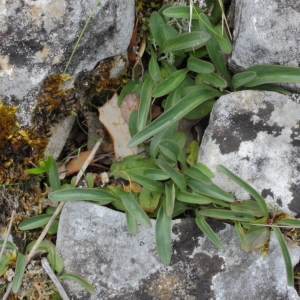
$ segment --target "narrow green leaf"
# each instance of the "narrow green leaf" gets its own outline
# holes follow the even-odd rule
[[[180,150],[177,144],[171,140],[167,139],[162,139],[164,140],[161,140],[158,146],[161,152],[165,157],[168,161],[170,160],[175,163],[180,153]]]
[[[159,81],[161,78],[161,74],[160,69],[158,64],[156,55],[153,53],[152,52],[148,67],[150,75],[154,82],[155,81]],[[143,93],[143,91],[141,94],[142,97]]]
[[[223,88],[227,87],[227,82],[221,77],[214,73],[203,73],[202,76],[203,76],[203,80],[208,82],[218,87]]]
[[[210,240],[215,244],[218,248],[223,249],[224,246],[218,237],[214,232],[209,225],[205,220],[205,219],[202,215],[198,215],[196,212],[196,218],[195,220],[197,225],[200,229],[208,238]]]
[[[149,121],[150,117],[151,97],[152,91],[153,82],[150,76],[148,76],[143,83],[142,88],[140,101],[138,113],[138,123],[137,125],[138,131],[141,131],[146,125]]]
[[[241,242],[243,249],[247,252],[249,252],[249,246],[247,242],[246,238],[244,234],[243,229],[240,222],[238,221],[235,222],[235,227]]]
[[[205,205],[208,204],[212,203],[212,201],[211,199],[200,194],[187,192],[183,191],[179,191],[177,195],[176,194],[176,199],[182,202],[193,204]]]
[[[163,46],[164,39],[162,31],[162,27],[165,23],[163,19],[159,13],[154,11],[151,15],[149,19],[149,24],[151,33],[153,37],[157,44],[161,47]]]
[[[151,123],[141,131],[135,135],[129,143],[127,147],[132,147],[137,145],[143,142],[155,134],[170,126],[184,117],[188,113],[196,107],[202,103],[215,97],[220,93],[208,90],[204,90],[201,94],[197,92],[190,94],[183,98]]]
[[[198,213],[201,215],[212,218],[223,220],[239,221],[244,222],[250,222],[255,220],[255,217],[248,213],[240,212],[233,212],[228,210],[216,209],[208,209],[204,210],[200,210]]]
[[[170,25],[169,24],[165,24],[162,29],[163,31],[163,35],[165,39],[166,40],[176,36],[180,34],[176,31],[176,29]]]
[[[217,167],[219,171],[220,171],[226,175],[234,181],[249,193],[258,203],[265,217],[269,217],[269,213],[267,205],[264,199],[255,189],[245,182],[240,178],[229,170],[224,166],[222,165],[218,165]]]
[[[161,60],[161,77],[165,79],[166,78],[177,70],[175,66],[170,64],[170,63],[165,60]]]
[[[85,177],[87,184],[88,188],[94,188],[94,178],[92,173],[88,172],[85,176]]]
[[[54,162],[50,168],[48,172],[48,177],[50,185],[53,191],[59,190],[61,186],[59,175],[57,164]]]
[[[122,87],[122,89],[118,98],[118,106],[120,106],[121,105],[124,98],[127,94],[131,93],[136,91],[138,86],[141,86],[142,83],[140,82],[139,78],[134,79],[136,80],[132,80],[128,81],[124,87]]]
[[[212,178],[214,178],[214,173],[204,164],[199,162],[194,166],[197,168],[209,177]]]
[[[0,277],[6,272],[10,263],[10,259],[7,255],[6,253],[1,257],[0,264]]]
[[[208,32],[202,31],[193,31],[195,32],[191,32],[180,34],[164,41],[163,46],[161,51],[165,53],[174,52],[174,51],[183,50],[188,50],[191,48],[199,48],[206,44],[206,42],[210,39],[210,35]]]
[[[171,7],[164,10],[163,12],[164,16],[166,16],[170,18],[179,18],[190,19],[191,16],[190,11],[190,7],[188,6],[174,6],[176,7]],[[193,9],[192,18],[193,19],[198,19],[198,15],[199,15],[204,12],[203,11],[202,9],[194,7]]]
[[[188,205],[184,203],[179,201],[175,201],[173,214],[172,217],[173,218],[174,218],[180,215],[185,212],[188,209]]]
[[[48,195],[49,199],[60,202],[73,201],[94,201],[100,204],[101,205],[105,205],[116,199],[113,195],[107,192],[102,189],[77,188],[76,188],[60,190],[51,193]]]
[[[256,77],[256,73],[252,71],[246,71],[248,72],[244,72],[236,74],[233,76],[232,81],[233,86],[234,90],[236,90],[240,87],[244,85],[248,82],[252,80]]]
[[[15,273],[12,284],[12,292],[16,294],[21,286],[23,278],[26,265],[26,255],[24,255],[21,253],[19,253],[17,257]]]
[[[59,220],[54,220],[48,231],[48,234],[56,234],[58,231]]]
[[[191,168],[188,168],[183,172],[187,175],[192,178],[198,179],[199,180],[203,183],[207,185],[212,185],[212,180],[200,170],[198,168],[194,167],[189,167]]]
[[[18,250],[18,249],[12,242],[8,241],[7,240],[5,247],[5,249],[14,250]],[[2,248],[4,244],[4,240],[0,240],[0,248]]]
[[[215,27],[214,26],[214,31],[216,32],[215,36],[217,40],[222,51],[227,54],[230,54],[232,50],[232,46],[230,41],[226,33],[225,28],[220,24]]]
[[[282,219],[274,222],[273,224],[275,224],[281,226],[281,225],[284,226],[288,226],[295,227],[299,228],[300,226],[300,221],[299,219],[295,219],[285,218],[286,219]]]
[[[260,226],[256,226],[252,225],[253,226],[250,226],[245,236],[247,243],[248,247],[248,251],[251,251],[255,249],[258,249],[265,245],[267,242],[269,238],[270,232],[269,227]],[[245,251],[247,250],[245,249],[244,249]]]
[[[263,217],[264,215],[259,205],[256,201],[250,200],[245,200],[241,202],[236,202],[230,203],[230,209],[233,211],[240,211],[249,213],[256,217]]]
[[[293,93],[279,86],[272,84],[261,84],[263,85],[258,85],[247,89],[255,90],[270,91],[274,91],[280,93],[284,95],[288,95],[289,97]]]
[[[28,169],[25,171],[31,174],[36,174],[34,175],[42,174],[46,172],[46,169],[38,168],[30,168],[32,169]]]
[[[64,268],[64,262],[62,258],[58,255],[56,253],[55,263],[55,267],[54,271],[56,271],[58,275],[61,274]]]
[[[185,119],[192,120],[196,120],[201,119],[210,114],[214,105],[216,101],[217,100],[209,100],[199,105],[190,112],[189,113],[185,115]],[[199,93],[201,93],[201,90],[203,89],[199,89]]]
[[[155,162],[160,168],[168,174],[169,174],[171,178],[174,182],[179,188],[181,190],[185,191],[186,189],[186,182],[184,178],[181,173],[176,170],[167,163],[159,159],[156,159]]]
[[[137,126],[138,122],[138,110],[134,110],[130,115],[129,120],[129,125],[128,123],[129,130],[131,137],[135,135],[136,133],[137,135],[138,130]]]
[[[70,279],[76,281],[82,285],[90,294],[95,294],[95,290],[90,283],[89,284],[86,280],[79,276],[74,274],[68,273],[66,273],[58,277],[61,280],[66,279]]]
[[[175,199],[175,187],[173,182],[171,181],[169,181],[165,183],[165,187],[166,203],[166,213],[168,217],[172,218],[173,213],[174,209]]]
[[[155,157],[156,158],[159,151],[159,150],[158,146],[161,140],[166,136],[168,132],[170,127],[168,128],[169,127],[165,128],[159,132],[155,134],[151,141],[150,146],[150,155],[154,162]]]
[[[170,178],[170,174],[169,176],[167,173],[160,169],[156,169],[152,168],[154,169],[149,169],[144,172],[144,176],[149,178],[153,180],[166,180]]]
[[[22,230],[29,230],[43,226],[48,223],[48,222],[52,216],[51,214],[43,214],[41,215],[35,216],[25,220],[21,222],[18,226],[19,229]]]
[[[190,166],[194,166],[195,165],[197,161],[198,155],[199,150],[198,141],[194,140],[188,146],[186,151],[188,155],[186,160],[187,162]]]
[[[214,72],[215,68],[212,64],[203,60],[198,59],[193,57],[189,57],[187,61],[187,68],[192,71],[198,73],[210,73]]]
[[[167,216],[163,205],[161,205],[158,211],[156,222],[155,230],[156,236],[156,241],[157,251],[159,256],[161,260],[165,265],[169,265],[171,260],[171,218]]]
[[[128,211],[125,211],[127,225],[129,232],[133,235],[135,235],[137,231],[138,225],[137,221],[132,216]]]
[[[273,227],[272,228],[274,231],[279,242],[283,256],[285,264],[287,277],[287,283],[289,286],[293,286],[294,284],[294,278],[293,267],[290,255],[282,234],[279,228]]]
[[[169,93],[177,87],[184,79],[185,78],[188,71],[187,69],[181,69],[183,70],[178,70],[173,73],[168,77],[160,84],[154,88],[152,95],[154,97],[161,97]]]
[[[215,184],[207,185],[204,184],[200,181],[196,179],[192,178],[188,178],[187,181],[188,186],[190,187],[197,192],[206,196],[214,198],[228,202],[233,202],[234,200],[233,196],[232,196],[228,193],[216,185]]]
[[[209,20],[204,13],[200,15],[201,19],[202,20],[199,20],[202,31],[203,30],[207,31],[211,36],[211,38],[206,42],[206,46],[208,53],[216,68],[223,76],[227,82],[230,88],[232,89],[231,77],[230,76],[228,72],[226,64],[222,55],[220,46],[216,37],[216,33],[212,30],[212,26]]]
[[[124,179],[125,177],[128,181],[128,175],[130,179],[130,180],[136,182],[141,185],[153,191],[163,192],[164,190],[164,188],[162,183],[151,179],[144,176],[139,175],[131,172],[126,172],[128,173],[124,174]]]
[[[127,193],[123,195],[122,194],[121,199],[123,204],[126,209],[135,220],[146,227],[151,227],[152,225],[150,220],[146,213],[145,213],[139,205],[134,198],[130,193]]]
[[[254,79],[245,84],[245,87],[251,87],[264,84],[273,83],[280,83],[285,82],[296,83],[300,83],[300,68],[296,67],[283,66],[273,65],[257,65],[247,69],[246,71],[252,71],[256,73],[257,75]]]

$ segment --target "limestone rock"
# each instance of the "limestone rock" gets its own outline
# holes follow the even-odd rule
[[[275,235],[272,234],[267,257],[263,258],[260,251],[246,253],[241,250],[239,241],[233,226],[220,222],[210,222],[211,226],[221,239],[224,245],[224,249],[218,249],[204,236],[195,223],[193,219],[174,220],[172,225],[173,253],[170,266],[163,265],[157,256],[154,231],[155,221],[152,221],[152,228],[139,227],[137,234],[133,236],[129,234],[126,224],[125,214],[87,202],[68,202],[61,213],[57,242],[57,249],[65,263],[65,272],[71,272],[84,277],[96,288],[96,294],[91,296],[80,286],[72,281],[63,281],[71,300],[83,299],[87,300],[106,299],[129,299],[136,300],[157,299],[192,300],[201,299],[205,300],[212,299],[220,300],[239,299],[249,300],[256,299],[299,299],[295,289],[287,286],[284,265]],[[294,265],[298,262],[300,257],[299,247],[289,248]]]
[[[239,72],[249,67],[257,64],[280,65],[284,65],[298,67],[300,64],[300,33],[299,29],[300,23],[300,1],[271,0],[259,1],[235,0],[235,21],[233,37],[233,50],[229,65],[234,72]],[[297,92],[300,92],[300,84],[285,84],[285,86]]]
[[[4,1],[0,6],[1,10],[0,17],[0,85],[1,97],[7,105],[20,106],[19,113],[19,123],[24,126],[29,125],[31,120],[30,111],[33,107],[40,84],[47,75],[63,73],[79,35],[95,4],[92,0],[82,1],[78,0],[46,1],[39,0],[37,1]],[[126,50],[130,41],[134,24],[134,0],[116,1],[102,0],[96,10],[86,30],[67,72],[72,75],[77,73],[83,69],[92,70],[101,59],[119,54]]]
[[[300,217],[300,114],[299,95],[287,96],[273,92],[248,91],[233,93],[220,97],[213,109],[209,125],[205,132],[201,145],[198,159],[209,166],[216,173],[215,183],[234,195],[238,199],[249,199],[249,194],[239,187],[225,176],[216,171],[217,164],[224,165],[258,190],[271,206],[279,205],[283,211],[293,216]]]

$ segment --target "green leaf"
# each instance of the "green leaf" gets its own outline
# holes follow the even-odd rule
[[[185,119],[192,120],[196,120],[201,119],[210,114],[214,105],[216,101],[217,100],[208,100],[198,106],[192,110],[192,111],[185,115]],[[200,94],[201,93],[201,89],[199,89]]]
[[[170,178],[170,175],[165,172],[164,171],[160,169],[156,169],[152,168],[145,171],[143,175],[153,180],[158,180],[158,181],[162,180],[166,180]]]
[[[135,92],[138,88],[138,86],[141,86],[142,82],[140,82],[139,78],[137,78],[133,81],[131,80],[126,83],[126,84],[122,89],[118,98],[118,106],[120,106],[125,96],[130,93]]]
[[[84,279],[81,277],[74,274],[68,273],[66,273],[58,277],[61,280],[65,279],[69,279],[74,280],[81,284],[90,294],[95,294],[95,290],[90,283],[89,283]]]
[[[94,178],[92,173],[88,172],[85,176],[85,177],[87,184],[88,188],[94,188]]]
[[[7,255],[6,253],[1,257],[0,264],[0,277],[6,272],[10,263],[10,259]]]
[[[196,212],[196,218],[195,220],[197,225],[200,229],[218,248],[223,249],[224,246],[218,237],[211,228],[205,220],[205,219],[202,215],[198,215]]]
[[[192,32],[180,34],[164,41],[163,46],[161,51],[165,53],[174,52],[174,51],[183,50],[188,50],[191,48],[199,48],[206,44],[206,42],[210,39],[210,35],[208,32],[202,31],[195,31],[193,32]]]
[[[143,83],[142,88],[140,101],[138,113],[138,121],[137,125],[138,131],[141,131],[146,125],[149,121],[150,120],[150,116],[151,96],[153,83],[152,78],[148,76]]]
[[[170,64],[170,63],[165,60],[161,60],[161,77],[165,79],[166,78],[177,70],[175,66]]]
[[[198,213],[201,215],[212,218],[216,219],[225,220],[237,221],[246,222],[251,222],[255,220],[255,217],[248,213],[240,212],[233,212],[228,210],[216,209],[206,209],[204,210],[200,210]]]
[[[234,200],[233,196],[232,196],[228,193],[216,185],[215,184],[207,185],[204,184],[200,181],[196,179],[192,178],[188,178],[187,181],[188,186],[190,187],[197,192],[206,196],[222,200],[228,202],[233,202]]]
[[[61,186],[59,175],[57,164],[54,162],[50,168],[48,172],[48,177],[50,185],[53,191],[59,190]]]
[[[185,212],[188,208],[188,205],[183,202],[177,201],[175,201],[173,214],[172,217],[173,218],[174,218],[180,215]]]
[[[188,71],[187,69],[181,69],[183,70],[178,70],[173,73],[168,77],[161,83],[157,86],[154,89],[152,95],[154,97],[161,97],[169,93],[177,87],[184,79],[185,78]]]
[[[263,84],[272,83],[280,83],[285,82],[296,83],[300,83],[300,68],[294,67],[285,66],[269,65],[257,65],[247,69],[246,71],[252,71],[256,73],[257,75],[254,79],[245,84],[245,87],[252,87]]]
[[[40,174],[44,173],[48,170],[41,168],[30,168],[32,169],[27,169],[26,172],[28,172],[28,173],[37,175]]]
[[[234,181],[250,194],[258,203],[265,217],[269,217],[269,213],[268,208],[264,199],[255,189],[245,182],[240,178],[229,170],[224,166],[222,165],[218,165],[217,167],[219,171],[220,171],[226,175]]]
[[[174,6],[176,7],[171,7],[164,10],[163,12],[164,16],[166,16],[170,18],[179,18],[190,19],[191,14],[190,13],[190,7],[188,6]],[[198,15],[199,15],[204,12],[203,11],[202,9],[194,7],[193,10],[192,15],[192,19],[198,19]]]
[[[186,151],[188,155],[186,160],[189,165],[192,166],[196,164],[199,150],[198,143],[198,141],[194,140],[188,146]]]
[[[289,286],[293,286],[294,284],[294,278],[293,267],[290,255],[282,234],[279,228],[273,227],[272,228],[274,231],[279,242],[283,256],[285,264],[287,277],[287,283]]]
[[[130,115],[129,120],[129,124],[128,124],[130,135],[133,136],[138,132],[137,126],[138,122],[138,110],[134,110]]]
[[[201,171],[206,175],[211,178],[214,178],[214,173],[204,164],[199,162],[194,166],[197,168]]]
[[[299,228],[300,226],[300,221],[299,219],[283,218],[285,219],[278,220],[273,223],[275,226],[275,224],[281,226],[288,226],[295,227]]]
[[[252,80],[256,77],[256,73],[252,71],[246,71],[248,72],[244,72],[236,74],[233,76],[232,81],[233,86],[234,90],[236,90],[240,87],[244,85],[248,82]]]
[[[121,177],[120,176],[119,172],[127,172],[129,171],[138,174],[143,175],[144,171],[150,168],[155,168],[155,166],[154,161],[150,158],[145,157],[144,155],[136,154],[135,155],[131,155],[126,157],[120,162],[113,163],[111,166],[110,171],[115,178]]]
[[[227,67],[221,52],[221,48],[220,47],[217,39],[215,35],[216,35],[212,28],[212,26],[208,18],[203,14],[200,15],[201,18],[200,23],[201,29],[207,31],[211,36],[211,38],[206,42],[206,46],[208,53],[216,68],[223,76],[227,82],[231,89],[232,89],[231,77],[230,76],[228,72]]]
[[[187,192],[183,191],[179,191],[177,195],[176,194],[176,199],[182,202],[193,204],[205,205],[208,204],[212,203],[212,201],[211,199],[200,194]]]
[[[251,226],[245,235],[246,240],[248,247],[248,251],[252,251],[252,250],[260,248],[268,241],[270,233],[270,231],[268,227],[258,226]],[[247,251],[245,247],[244,249],[246,251]]]
[[[155,230],[156,236],[156,241],[157,251],[159,256],[161,260],[165,265],[169,265],[171,260],[171,218],[167,216],[166,212],[165,211],[164,205],[161,205],[158,211],[156,222]]]
[[[200,170],[196,167],[191,167],[189,168],[188,168],[183,172],[187,175],[192,178],[198,179],[198,180],[207,185],[212,185],[212,183],[211,179]]]
[[[264,84],[253,87],[247,89],[256,90],[269,91],[273,91],[286,95],[291,95],[293,94],[289,91],[279,86],[278,86],[271,84]]]
[[[14,250],[18,250],[18,249],[12,242],[8,241],[7,240],[5,247],[5,249]],[[2,248],[4,244],[4,240],[0,240],[0,248]]]
[[[126,209],[131,216],[138,222],[146,227],[151,227],[152,225],[150,220],[146,213],[145,213],[139,205],[134,198],[130,193],[127,193],[123,195],[122,194],[121,199],[123,204]]]
[[[243,229],[240,222],[238,221],[235,222],[235,227],[241,242],[243,249],[247,252],[249,252],[249,246],[247,242],[246,238],[244,234]]]
[[[146,212],[153,213],[156,209],[159,203],[160,197],[161,197],[161,193],[159,192],[153,192],[150,190],[144,187],[143,187],[139,195],[139,204],[144,211]]]
[[[124,173],[124,178],[128,180],[129,179],[132,181],[136,182],[144,187],[145,187],[153,191],[163,192],[164,190],[163,184],[162,183],[151,179],[141,175],[130,172],[125,173],[127,174]]]
[[[135,135],[129,143],[127,147],[132,147],[138,145],[157,133],[170,126],[184,117],[188,113],[196,107],[202,103],[215,97],[220,93],[208,90],[205,90],[200,94],[197,92],[190,94],[183,98],[151,123],[141,131]]]
[[[15,273],[12,284],[12,292],[16,294],[21,286],[23,278],[26,265],[26,255],[24,255],[21,253],[19,253],[17,257]]]
[[[166,40],[176,36],[180,34],[176,31],[176,29],[170,25],[169,24],[165,24],[162,29],[163,31],[163,35],[165,39]]]
[[[169,174],[171,178],[174,182],[179,188],[181,190],[185,191],[186,189],[186,182],[184,178],[181,173],[176,170],[167,163],[159,159],[156,159],[155,162],[160,168],[168,174]]]
[[[236,202],[230,203],[230,209],[233,211],[240,212],[246,212],[251,214],[256,217],[263,217],[264,215],[259,205],[256,201],[250,200],[245,200],[241,202]]]
[[[128,211],[125,211],[127,225],[129,232],[133,235],[135,235],[137,231],[138,225],[137,221],[132,216]]]
[[[56,234],[58,231],[59,220],[54,220],[48,231],[48,234]]]
[[[210,73],[214,72],[215,68],[212,64],[203,60],[198,59],[193,57],[189,57],[187,61],[187,68],[192,71],[198,73]]]
[[[68,189],[56,191],[49,194],[49,199],[60,202],[73,201],[94,201],[101,205],[105,205],[116,199],[116,197],[102,189],[77,188],[70,188],[72,189]]]
[[[153,53],[152,52],[148,67],[150,75],[154,82],[155,81],[159,81],[161,78],[161,74],[160,69],[158,64],[156,55]],[[143,92],[142,91],[141,96],[143,96]]]
[[[226,33],[225,28],[222,29],[222,25],[220,24],[214,28],[215,33],[216,32],[215,36],[217,40],[222,51],[227,54],[230,54],[232,50],[232,46],[230,41]]]
[[[221,77],[214,73],[203,73],[202,76],[204,81],[206,81],[218,87],[223,88],[227,87],[227,82]]]
[[[180,150],[177,144],[171,140],[167,139],[162,139],[164,140],[161,140],[158,146],[161,152],[165,157],[166,160],[171,162],[176,163],[178,157],[180,153]]]
[[[169,181],[165,183],[166,204],[166,213],[168,217],[172,218],[173,213],[174,209],[175,199],[175,187],[173,182],[171,181]]]
[[[58,275],[61,274],[64,268],[64,262],[62,258],[58,255],[56,253],[55,262],[55,267],[54,271],[56,271]]]
[[[149,19],[149,21],[150,31],[154,39],[159,46],[160,47],[164,46],[163,45],[164,39],[162,31],[162,27],[165,23],[163,19],[159,13],[154,11],[151,15]]]
[[[52,216],[51,214],[43,214],[41,215],[35,216],[25,220],[21,222],[18,226],[19,229],[22,230],[30,230],[32,229],[41,227],[48,223]]]

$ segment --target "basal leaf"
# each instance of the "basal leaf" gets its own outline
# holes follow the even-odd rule
[[[259,205],[256,201],[250,200],[245,200],[243,201],[230,203],[230,209],[233,211],[240,211],[249,213],[256,217],[263,217],[264,215]]]
[[[194,167],[190,167],[185,170],[184,171],[185,174],[192,178],[198,179],[199,180],[203,183],[207,185],[212,185],[212,181],[211,181],[210,177],[209,177],[200,170],[198,168]]]
[[[161,51],[165,53],[174,52],[174,51],[183,50],[188,50],[191,48],[199,48],[206,44],[206,42],[210,39],[210,35],[208,32],[200,31],[193,31],[195,32],[184,33],[173,37],[164,41],[163,46]]]
[[[248,247],[248,251],[251,251],[255,249],[261,248],[268,240],[269,239],[270,231],[268,227],[258,226],[251,226],[245,235],[246,240]],[[244,250],[246,251],[245,247]]]
[[[126,209],[135,220],[146,227],[151,227],[152,225],[150,220],[148,216],[147,215],[138,204],[134,198],[130,193],[127,193],[123,195],[122,194],[121,199],[123,204]]]
[[[273,223],[274,224],[281,226],[288,226],[300,228],[300,221],[299,219],[283,218],[285,219],[278,220]]]
[[[214,26],[214,30],[217,34],[215,36],[217,40],[222,51],[227,54],[230,54],[232,50],[232,46],[230,41],[226,33],[226,31],[224,27],[223,29],[221,24],[220,24],[215,27]]]
[[[175,187],[173,182],[171,181],[169,181],[165,183],[166,207],[166,213],[168,217],[172,218],[173,213],[174,209],[175,199]]]
[[[244,72],[236,74],[233,76],[232,81],[233,86],[234,90],[236,90],[240,87],[244,85],[248,82],[252,80],[256,77],[256,73],[252,71],[246,71],[248,72]]]
[[[200,194],[187,192],[183,191],[179,191],[176,196],[176,199],[182,202],[193,204],[205,205],[208,204],[212,203],[212,200],[209,198]]]
[[[241,242],[243,249],[247,252],[249,252],[249,246],[246,238],[242,227],[240,222],[238,221],[235,222],[235,227]]]
[[[126,175],[124,172],[124,178],[128,180],[129,179],[132,181],[136,182],[152,191],[163,192],[164,190],[163,184],[162,183],[151,179],[144,176],[139,175],[131,172],[127,172]]]
[[[159,192],[154,192],[144,187],[143,188],[139,195],[139,204],[144,211],[148,213],[153,213],[156,209],[159,203],[160,197],[161,197],[161,193]]]
[[[124,98],[127,94],[134,92],[139,88],[137,87],[142,85],[142,84],[139,79],[140,78],[137,78],[133,81],[131,80],[126,83],[126,84],[122,89],[118,98],[118,106],[120,106],[121,105]]]
[[[61,186],[59,175],[57,164],[54,162],[51,166],[48,172],[48,177],[50,185],[53,191],[59,190]]]
[[[181,119],[192,110],[196,107],[202,103],[215,97],[220,93],[208,90],[204,90],[201,94],[197,92],[190,94],[183,98],[151,123],[133,137],[131,141],[129,142],[128,147],[132,147],[137,145],[143,142],[155,134],[170,126]]]
[[[204,209],[206,210],[202,210],[198,211],[199,214],[208,217],[223,220],[239,221],[244,222],[250,222],[255,220],[255,217],[248,213],[240,212],[233,212],[228,210],[216,209]]]
[[[153,37],[158,45],[161,47],[163,46],[164,39],[162,31],[162,27],[165,23],[163,19],[159,13],[154,11],[151,15],[149,19],[150,30]]]
[[[166,180],[170,178],[170,175],[163,171],[164,170],[152,168],[145,171],[143,175],[153,180]]]
[[[157,251],[159,256],[161,260],[165,265],[169,265],[171,260],[171,218],[166,215],[165,209],[163,205],[161,205],[158,211],[156,222],[155,230],[156,236],[156,241]]]
[[[194,166],[195,165],[197,161],[198,155],[199,150],[198,141],[194,140],[188,146],[186,151],[188,155],[187,158],[187,162],[190,166]]]
[[[187,65],[188,69],[194,72],[199,73],[210,73],[214,72],[215,68],[212,64],[206,61],[198,59],[193,57],[189,57],[187,61]]]
[[[206,81],[220,88],[226,88],[227,86],[227,82],[221,77],[214,73],[203,73],[202,76],[204,81]]]
[[[22,230],[30,230],[36,228],[38,228],[48,223],[48,222],[52,216],[51,214],[44,214],[36,216],[35,216],[25,220],[21,222],[18,226],[19,229]]]
[[[159,81],[161,78],[161,73],[158,62],[157,63],[157,58],[155,54],[153,53],[152,52],[148,67],[149,68],[149,72],[151,77],[153,81]],[[143,94],[142,93],[144,92],[141,92],[141,98]]]
[[[190,11],[190,7],[188,6],[174,6],[164,10],[163,13],[164,15],[170,18],[179,18],[190,19],[191,16]],[[192,15],[192,19],[198,19],[198,15],[199,15],[204,12],[203,11],[202,9],[194,7]],[[194,12],[196,11],[197,13]]]
[[[16,294],[21,286],[23,278],[26,265],[26,255],[21,254],[23,253],[18,253],[16,264],[15,273],[12,284],[12,292]]]
[[[65,279],[74,280],[81,284],[85,289],[87,289],[90,294],[95,294],[95,290],[90,283],[89,284],[86,280],[79,276],[74,274],[68,273],[62,274],[64,275],[59,276],[60,281],[61,280]]]
[[[209,177],[212,178],[214,178],[214,173],[204,164],[200,162],[199,162],[194,166],[197,168]]]
[[[137,221],[132,216],[128,211],[125,211],[126,219],[128,230],[132,235],[135,235],[137,231],[138,225]]]

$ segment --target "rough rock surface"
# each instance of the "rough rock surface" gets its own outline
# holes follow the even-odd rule
[[[47,75],[63,73],[65,67],[81,31],[93,8],[95,1],[89,0],[85,1],[75,0],[47,1],[40,0],[36,1],[5,1],[0,3],[0,87],[0,101],[9,105],[20,106],[18,113],[20,125],[30,125],[30,111],[35,103],[35,98],[40,84]],[[121,53],[127,49],[132,33],[135,18],[134,11],[134,0],[116,1],[101,0],[85,32],[68,70],[68,74],[75,74],[84,69],[92,70],[99,60]]]
[[[249,194],[239,187],[225,176],[216,171],[217,164],[223,164],[259,191],[266,201],[274,206],[277,204],[288,214],[300,217],[300,112],[299,95],[287,96],[273,92],[243,91],[223,96],[216,102],[211,115],[210,123],[204,134],[199,154],[199,160],[209,166],[216,174],[214,182],[232,194],[238,199],[249,199]]]
[[[229,65],[234,72],[239,72],[253,65],[259,64],[280,65],[284,65],[300,67],[300,33],[299,29],[300,23],[300,1],[271,0],[259,1],[235,0],[235,21],[233,37],[233,50]],[[298,93],[300,90],[300,84],[288,84],[286,85]]]
[[[152,221],[152,228],[139,227],[137,234],[133,236],[129,234],[126,224],[125,214],[87,202],[70,202],[65,205],[60,219],[57,243],[57,248],[65,263],[65,272],[72,272],[84,277],[96,288],[96,294],[91,296],[80,286],[72,281],[63,281],[71,299],[121,299],[143,300],[158,299],[193,300],[200,299],[206,300],[211,299],[223,300],[236,299],[250,300],[255,299],[299,299],[295,289],[286,285],[285,269],[280,250],[275,235],[271,235],[268,255],[264,259],[259,250],[248,253],[242,251],[233,226],[216,221],[209,223],[225,245],[223,250],[218,249],[204,236],[195,223],[193,219],[174,220],[172,225],[173,253],[170,266],[163,265],[157,256],[154,231],[155,221]],[[300,256],[299,246],[290,249],[293,264],[298,263]]]

